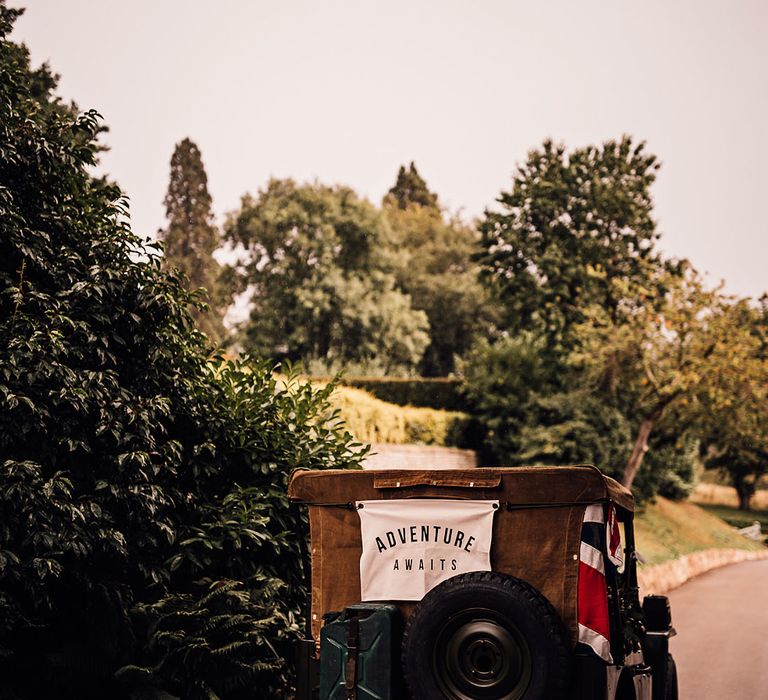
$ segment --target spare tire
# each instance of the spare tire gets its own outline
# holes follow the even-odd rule
[[[569,642],[560,617],[545,597],[529,584],[515,577],[489,572],[473,572],[448,579],[431,590],[417,605],[407,623],[402,646],[402,661],[405,678],[412,700],[555,700],[564,697],[570,685],[572,658]]]

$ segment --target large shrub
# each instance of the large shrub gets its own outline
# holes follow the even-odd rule
[[[611,477],[620,478],[632,447],[633,424],[620,409],[597,390],[577,386],[569,391],[553,391],[545,363],[538,351],[542,344],[531,336],[523,335],[515,338],[501,338],[495,344],[477,343],[464,364],[465,382],[464,389],[481,432],[481,460],[484,465],[543,465],[594,464]],[[699,444],[679,415],[653,439],[645,468],[632,487],[639,500],[650,499],[656,494],[675,499],[684,498],[692,487]]]
[[[329,416],[328,388],[319,392],[291,377],[277,385],[269,366],[255,362],[247,367],[210,358],[205,337],[195,331],[187,308],[194,300],[175,277],[162,273],[157,250],[130,233],[122,192],[88,175],[97,151],[98,117],[91,111],[77,118],[50,95],[56,81],[47,69],[30,70],[27,51],[6,38],[18,13],[0,4],[0,411],[0,696],[5,698],[210,697],[235,698],[275,697],[284,683],[283,645],[295,631],[305,591],[299,553],[304,530],[299,511],[288,506],[284,487],[292,468],[354,465],[358,462],[349,437]]]
[[[615,477],[619,475],[628,455],[631,442],[630,426],[620,411],[585,391],[531,397],[525,422],[520,431],[520,453],[516,456],[521,464],[595,464],[608,474]]]
[[[548,369],[542,358],[540,341],[531,335],[522,335],[518,337],[502,337],[493,343],[483,339],[477,342],[460,365],[463,376],[462,390],[469,406],[469,412],[477,418],[480,428],[477,438],[482,444],[480,463],[489,466],[506,466],[521,464],[519,456],[522,449],[520,434],[529,416],[531,399],[547,387]]]

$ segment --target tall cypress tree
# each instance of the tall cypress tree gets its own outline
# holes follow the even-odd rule
[[[407,170],[404,166],[400,166],[395,184],[389,191],[385,197],[385,202],[394,203],[399,209],[407,209],[410,205],[415,204],[423,207],[438,208],[437,195],[429,191],[425,181],[418,172],[413,161]]]
[[[187,276],[188,290],[205,289],[210,310],[194,309],[192,314],[199,329],[205,333],[215,342],[221,341],[225,334],[223,323],[223,301],[218,282],[220,267],[211,253],[219,246],[219,234],[213,221],[212,200],[207,185],[207,177],[199,148],[188,137],[177,144],[172,157],[169,187],[164,201],[168,223],[167,228],[158,232],[165,247],[165,265],[167,269],[177,268]]]
[[[438,196],[430,190],[412,161],[409,167],[401,166],[395,183],[384,198],[383,209],[392,231],[391,238],[395,251],[396,276],[400,288],[410,296],[413,308],[426,313],[429,323],[430,340],[420,363],[419,370],[423,376],[445,376],[455,371],[455,357],[465,355],[477,337],[487,330],[495,313],[478,277],[478,269],[472,258],[478,251],[477,234],[473,228],[464,224],[456,217],[446,217],[439,207]]]

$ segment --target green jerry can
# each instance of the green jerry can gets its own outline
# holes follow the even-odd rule
[[[320,667],[320,700],[399,700],[403,697],[400,664],[400,654],[402,635],[402,614],[396,605],[382,603],[359,603],[347,607],[340,613],[331,613],[325,616],[325,622],[321,630]]]

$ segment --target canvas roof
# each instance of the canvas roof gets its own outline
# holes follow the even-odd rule
[[[501,498],[511,506],[565,506],[607,500],[628,511],[634,511],[634,501],[630,491],[591,465],[549,467],[478,468],[459,470],[300,470],[293,475],[288,491],[290,499],[313,504],[342,504],[362,500],[413,497],[432,497]]]

